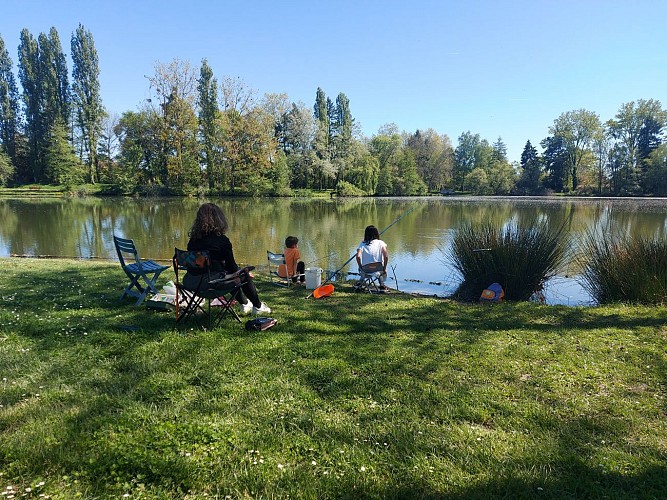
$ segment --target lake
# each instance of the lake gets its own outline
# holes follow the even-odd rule
[[[220,205],[227,216],[230,224],[229,236],[238,262],[257,266],[260,273],[266,268],[266,250],[281,252],[287,235],[297,235],[302,256],[308,267],[336,270],[353,255],[368,224],[375,224],[381,231],[401,216],[406,215],[382,235],[388,246],[390,254],[389,285],[402,291],[442,296],[450,294],[459,283],[459,278],[453,270],[448,258],[449,245],[458,228],[467,223],[489,221],[499,225],[542,217],[555,224],[565,222],[575,242],[591,228],[610,228],[630,234],[664,238],[667,232],[667,199],[585,199],[485,197],[425,197],[419,198],[309,199],[266,199],[226,198],[210,200]],[[187,235],[200,201],[189,199],[73,198],[23,199],[1,198],[0,203],[0,256],[13,255],[116,259],[112,234],[134,239],[142,257],[170,261],[175,247],[186,248]],[[591,300],[578,283],[576,265],[573,261],[565,271],[546,285],[545,296],[549,304],[590,304]],[[343,271],[356,271],[356,264],[350,263]]]

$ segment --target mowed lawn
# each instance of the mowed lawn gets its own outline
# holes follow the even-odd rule
[[[258,274],[259,295],[272,307],[278,326],[265,332],[249,332],[231,319],[212,331],[174,328],[173,313],[149,310],[118,299],[127,280],[116,262],[0,258],[0,498],[505,498],[667,498],[667,308],[634,306],[584,307],[544,306],[530,303],[479,305],[393,293],[382,295],[352,294],[350,285],[337,285],[333,296],[320,300],[306,299],[309,291],[276,288]],[[158,281],[163,285],[174,273],[165,272]]]

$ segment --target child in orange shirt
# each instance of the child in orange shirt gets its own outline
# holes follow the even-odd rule
[[[285,241],[285,247],[284,252],[286,265],[280,264],[278,272],[280,276],[286,278],[291,277],[293,283],[297,283],[297,279],[301,283],[305,283],[305,264],[299,260],[301,257],[298,248],[298,238],[294,236],[288,236]]]

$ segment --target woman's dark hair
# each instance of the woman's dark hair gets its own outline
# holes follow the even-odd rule
[[[377,228],[373,225],[370,225],[366,227],[364,235],[364,241],[365,243],[369,243],[374,240],[380,238],[379,232]]]
[[[188,234],[192,239],[201,239],[210,234],[214,234],[218,236],[225,234],[228,229],[228,223],[224,214],[220,208],[216,205],[211,203],[205,203],[199,208],[194,222]]]

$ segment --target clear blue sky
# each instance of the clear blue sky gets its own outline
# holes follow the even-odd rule
[[[385,123],[394,123],[407,132],[430,128],[449,136],[455,147],[460,133],[470,130],[493,143],[500,136],[508,146],[509,160],[518,160],[527,139],[537,148],[560,113],[583,108],[597,113],[604,122],[613,117],[624,102],[656,98],[667,108],[667,0],[549,0],[385,1],[249,0],[131,1],[3,0],[0,10],[0,33],[16,66],[20,31],[26,27],[35,37],[55,26],[69,58],[71,36],[80,22],[92,33],[100,60],[102,100],[107,109],[116,113],[137,109],[149,95],[147,76],[153,74],[156,62],[167,63],[177,58],[198,66],[205,57],[219,81],[226,76],[239,77],[261,97],[264,93],[287,93],[291,101],[314,105],[317,86],[333,99],[342,91],[349,99],[352,114],[369,138]]]

